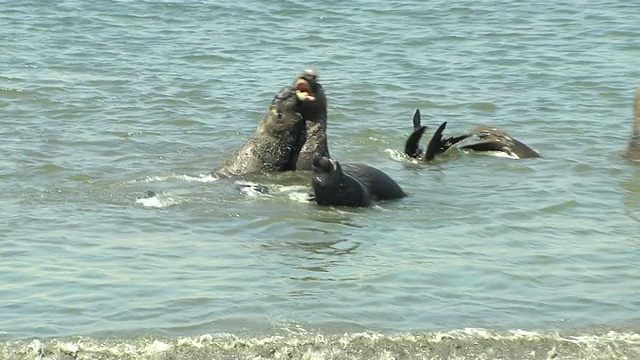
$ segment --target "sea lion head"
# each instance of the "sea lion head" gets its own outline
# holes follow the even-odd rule
[[[297,161],[306,139],[306,124],[300,112],[302,103],[314,101],[311,97],[297,93],[295,87],[289,86],[281,89],[273,98],[255,133],[215,172],[224,176],[236,176],[261,173],[270,173],[295,170]]]
[[[312,182],[320,186],[330,186],[334,184],[334,180],[340,177],[342,170],[339,162],[335,160],[328,157],[316,155],[313,159],[313,177]]]
[[[304,120],[301,113],[302,105],[307,102],[311,103],[315,101],[312,97],[297,92],[295,88],[288,86],[280,90],[274,97],[271,102],[268,110],[258,127],[258,133],[267,133],[272,135],[283,134],[287,134],[298,131],[304,127]]]
[[[284,88],[276,94],[270,104],[268,111],[259,125],[257,131],[259,136],[270,140],[264,142],[257,156],[263,159],[263,162],[272,164],[270,167],[276,169],[277,171],[294,170],[299,156],[306,139],[306,123],[301,114],[301,108],[304,103],[316,101],[311,97],[297,92],[294,87],[289,86]]]
[[[344,173],[342,168],[339,162],[328,157],[316,155],[313,160],[313,167],[312,186],[314,193],[314,199],[318,205],[329,206],[346,206],[353,207],[368,206],[370,203],[370,196],[363,184],[353,177]]]
[[[317,72],[313,69],[307,69],[298,76],[294,82],[294,86],[298,95],[313,101],[305,101],[301,107],[301,114],[305,120],[317,122],[326,123],[327,113],[327,100],[322,86],[318,81],[318,77]]]

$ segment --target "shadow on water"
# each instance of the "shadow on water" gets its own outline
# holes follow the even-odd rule
[[[625,190],[624,198],[625,212],[631,219],[637,222],[640,222],[640,168],[636,168],[633,172],[629,178],[620,182],[620,186]]]

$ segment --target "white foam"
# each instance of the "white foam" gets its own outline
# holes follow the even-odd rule
[[[275,190],[280,193],[284,194],[291,200],[295,202],[302,203],[308,203],[310,196],[310,190],[308,186],[294,185],[290,186],[277,186]]]
[[[520,330],[499,331],[477,328],[469,328],[440,332],[383,334],[374,332],[331,334],[308,332],[301,327],[284,328],[285,334],[250,337],[228,334],[205,334],[200,336],[156,339],[148,338],[108,341],[99,341],[84,337],[72,344],[67,340],[34,340],[27,342],[0,343],[0,358],[18,358],[47,359],[72,357],[86,359],[96,358],[111,359],[166,359],[180,355],[185,358],[242,358],[261,358],[265,354],[270,354],[269,358],[320,359],[324,358],[363,359],[393,359],[404,353],[411,358],[441,358],[445,356],[452,359],[489,358],[530,358],[542,356],[560,359],[634,358],[640,344],[640,334],[633,332],[590,333],[571,335]]]
[[[415,159],[411,159],[402,152],[394,149],[385,149],[385,153],[386,153],[390,156],[392,160],[404,162],[413,160],[417,162],[417,160]]]
[[[192,182],[211,182],[216,181],[220,178],[214,174],[210,173],[201,174],[196,176],[194,176],[183,174],[174,174],[159,176],[148,176],[142,179],[136,179],[126,182],[130,184],[143,183],[148,183],[163,182],[174,179],[182,180]]]
[[[59,345],[59,350],[63,353],[71,356],[74,357],[76,356],[80,348],[76,345],[71,343],[63,343]]]
[[[148,208],[163,208],[180,203],[175,199],[171,197],[166,197],[161,194],[156,194],[150,197],[144,198],[139,198],[134,202]]]
[[[241,193],[247,196],[252,198],[267,197],[273,197],[267,192],[271,189],[267,186],[254,182],[239,180],[233,183],[238,186]]]
[[[176,178],[187,181],[196,182],[211,182],[216,181],[220,178],[216,175],[211,173],[207,173],[205,174],[201,174],[197,176],[181,175],[176,175]]]
[[[285,196],[290,200],[301,203],[309,203],[309,187],[301,185],[288,185],[266,184],[262,184],[249,181],[239,180],[234,182],[239,188],[240,192],[249,197],[254,198],[271,198],[279,196]]]
[[[154,355],[159,353],[163,353],[171,350],[175,347],[174,346],[163,342],[162,341],[154,340],[153,343],[149,344],[144,348],[143,352],[149,355]]]

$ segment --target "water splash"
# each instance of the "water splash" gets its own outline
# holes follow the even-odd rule
[[[205,183],[217,181],[219,177],[211,173],[202,174],[195,176],[183,174],[177,174],[173,174],[167,175],[148,176],[142,179],[137,179],[131,180],[126,183],[130,184],[145,183],[150,183],[165,182],[171,180],[181,180],[191,182],[200,182]]]
[[[483,329],[467,328],[459,330],[435,332],[388,334],[369,332],[334,334],[309,332],[303,329],[289,329],[276,334],[252,337],[229,334],[206,334],[198,336],[173,338],[156,338],[150,337],[101,341],[89,338],[19,341],[0,343],[0,358],[74,359],[78,360],[99,358],[104,359],[210,358],[309,359],[396,359],[400,358],[459,359],[494,359],[498,358],[521,359],[573,359],[636,358],[640,351],[640,335],[636,332],[610,332],[572,335],[518,330],[501,332]]]
[[[149,208],[165,208],[179,203],[178,200],[165,194],[158,194],[148,191],[146,197],[142,197],[137,199],[135,203],[143,206]]]

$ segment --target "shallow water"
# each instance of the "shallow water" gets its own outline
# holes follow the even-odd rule
[[[69,356],[79,358],[576,358],[639,358],[640,167],[620,157],[631,134],[633,92],[639,82],[640,30],[633,3],[572,1],[568,2],[336,2],[311,3],[118,1],[109,3],[0,1],[0,151],[0,235],[0,356],[7,358]],[[329,139],[332,155],[343,162],[365,162],[386,171],[411,195],[399,201],[379,203],[368,209],[321,208],[307,201],[309,173],[293,173],[239,180],[220,179],[207,175],[252,134],[273,95],[306,67],[316,68],[329,100]],[[430,165],[410,161],[401,154],[415,108],[420,108],[429,134],[443,121],[449,121],[446,132],[454,135],[479,124],[499,126],[541,153],[543,159],[517,160],[461,153],[451,154]],[[251,192],[243,183],[269,185],[270,194]]]

